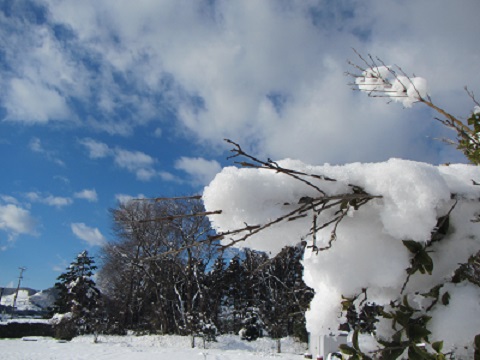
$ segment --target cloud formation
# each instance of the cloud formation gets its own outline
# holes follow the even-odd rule
[[[0,230],[6,233],[9,241],[13,241],[18,235],[25,234],[29,234],[34,235],[37,222],[30,213],[30,211],[16,204],[9,203],[5,204],[0,204]],[[1,248],[4,249],[6,245],[1,245]]]
[[[98,201],[98,197],[97,193],[95,189],[85,189],[81,191],[74,193],[74,197],[79,199],[83,199],[88,201],[91,202],[96,202]]]
[[[82,240],[86,242],[91,246],[101,246],[105,244],[106,240],[104,236],[103,236],[98,228],[93,228],[88,226],[84,223],[71,223],[71,229],[75,236]]]
[[[398,64],[408,73],[427,79],[432,99],[453,114],[466,118],[474,105],[462,89],[466,84],[479,98],[480,86],[475,77],[480,71],[477,22],[480,5],[478,0],[422,2],[411,0],[356,1],[286,0],[243,1],[239,0],[142,0],[134,2],[127,0],[16,0],[0,2],[0,118],[3,173],[2,199],[0,236],[6,239],[35,232],[33,222],[37,218],[43,221],[42,233],[46,240],[42,260],[58,249],[66,259],[71,248],[53,239],[66,237],[71,230],[61,225],[73,223],[70,217],[81,206],[85,218],[74,228],[94,242],[102,237],[85,224],[95,220],[103,234],[108,223],[97,209],[110,207],[115,193],[143,193],[148,196],[182,194],[207,183],[218,170],[228,148],[223,139],[228,138],[240,144],[245,151],[263,159],[297,158],[311,164],[379,161],[394,157],[438,163],[464,161],[462,154],[433,139],[452,136],[433,119],[431,111],[415,104],[410,110],[351,90],[345,71],[354,71],[345,61],[349,59],[363,65],[351,49],[378,56],[388,64]],[[15,267],[8,260],[1,263],[3,273]],[[81,149],[89,159],[78,158]]]
[[[89,154],[89,157],[93,159],[103,158],[108,156],[112,154],[112,152],[108,146],[104,143],[95,140],[90,138],[87,138],[79,140],[79,143],[84,146],[87,150]]]
[[[45,149],[40,139],[36,137],[35,137],[30,140],[29,147],[31,151],[44,155],[48,160],[53,162],[61,166],[65,166],[65,164],[62,160],[58,158],[54,151],[49,150]]]
[[[5,102],[8,113],[7,120],[28,123],[45,123],[52,120],[61,119],[66,119],[69,115],[69,110],[62,95],[46,86],[40,82],[33,81],[32,79],[12,79],[8,85],[9,91]]]
[[[137,179],[144,181],[148,181],[157,175],[158,175],[154,168],[156,160],[151,156],[139,151],[131,151],[119,147],[111,148],[106,144],[89,138],[79,140],[79,143],[87,149],[90,158],[94,159],[112,157],[114,162],[118,167],[126,170],[136,175]]]
[[[154,177],[156,173],[153,167],[155,162],[155,159],[148,155],[142,152],[138,151],[133,151],[125,150],[117,147],[114,151],[114,160],[115,164],[121,168],[125,169],[132,173],[134,173],[139,180],[147,181]]]
[[[203,158],[198,158],[182,157],[175,162],[175,168],[183,171],[187,173],[190,177],[194,185],[207,185],[221,169],[221,165],[217,161],[213,160],[207,160]]]
[[[472,84],[471,73],[478,73],[480,50],[474,46],[479,35],[466,24],[475,23],[480,4],[475,0],[465,0],[461,6],[448,0],[441,0],[434,6],[427,2],[386,0],[381,2],[263,1],[259,2],[231,1],[200,1],[192,4],[184,0],[148,1],[133,5],[126,1],[111,2],[43,0],[35,4],[36,21],[26,16],[3,17],[2,38],[10,41],[2,43],[10,70],[1,74],[1,100],[6,120],[44,124],[68,118],[70,122],[112,134],[129,135],[138,127],[154,122],[162,122],[161,129],[172,127],[210,149],[223,148],[222,138],[230,138],[261,154],[275,158],[292,157],[315,163],[325,162],[376,161],[393,156],[435,161],[441,156],[429,147],[425,137],[439,132],[429,121],[430,114],[425,111],[401,111],[400,106],[388,106],[383,100],[373,101],[351,91],[343,74],[348,68],[344,60],[355,58],[351,48],[379,56],[387,62],[400,64],[409,74],[413,72],[429,80],[432,96],[455,113],[468,114],[469,98],[460,92],[465,84],[478,90],[478,84]],[[115,162],[145,181],[152,177],[151,160],[138,153],[126,154],[117,150]],[[91,148],[92,156],[103,157],[109,149]],[[139,167],[132,166],[132,158],[138,158],[143,165]],[[27,11],[17,4],[17,14]]]
[[[69,197],[56,196],[49,194],[44,194],[37,192],[29,192],[24,195],[29,201],[43,204],[60,208],[71,205],[74,201]]]

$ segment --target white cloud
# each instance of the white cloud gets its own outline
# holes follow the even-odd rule
[[[162,180],[167,181],[172,181],[181,182],[177,177],[169,172],[164,171],[160,171],[159,173],[158,171],[158,175]]]
[[[107,144],[100,142],[90,138],[86,138],[79,140],[79,143],[85,147],[88,151],[89,153],[89,157],[93,159],[102,158],[106,157],[112,154],[112,150],[109,148]]]
[[[41,202],[42,200],[42,199],[39,193],[35,192],[29,192],[24,195],[28,198],[27,199],[33,202]]]
[[[62,197],[49,195],[40,200],[42,201],[41,202],[47,205],[52,206],[59,208],[70,205],[73,203],[73,199],[66,197]]]
[[[29,147],[33,152],[36,152],[42,154],[49,160],[61,166],[65,166],[64,162],[57,157],[54,151],[50,151],[45,149],[40,139],[35,137],[30,140]]]
[[[74,197],[77,198],[86,200],[90,202],[96,202],[98,201],[98,197],[97,193],[95,189],[85,189],[81,191],[74,193]]]
[[[90,227],[83,223],[72,223],[71,228],[72,232],[80,239],[86,242],[91,246],[102,246],[106,242],[105,238],[101,233],[98,228],[94,228]]]
[[[141,194],[139,194],[136,196],[134,196],[126,194],[116,194],[115,197],[116,201],[117,201],[122,204],[128,203],[130,201],[136,199],[142,199],[146,198],[145,195]]]
[[[46,195],[36,192],[29,192],[24,195],[31,201],[44,204],[49,206],[53,206],[59,208],[70,205],[74,202],[72,199],[68,197],[63,197],[50,195],[50,194]]]
[[[382,100],[371,100],[349,90],[343,72],[349,69],[344,60],[354,57],[351,48],[379,56],[389,63],[399,63],[408,73],[413,72],[429,81],[433,97],[455,113],[464,114],[470,99],[460,90],[466,85],[480,93],[470,74],[480,73],[480,50],[476,47],[477,33],[470,29],[480,8],[478,0],[464,0],[461,7],[449,0],[439,0],[434,7],[428,2],[386,0],[381,2],[263,1],[259,2],[239,1],[198,2],[193,5],[181,0],[145,1],[134,5],[127,2],[64,2],[45,0],[53,23],[64,26],[74,34],[68,42],[58,41],[46,24],[30,25],[3,18],[16,30],[12,36],[4,33],[6,60],[15,71],[0,79],[2,102],[10,119],[29,118],[45,123],[71,112],[67,99],[73,98],[86,105],[85,126],[115,134],[131,134],[134,128],[158,119],[162,110],[177,114],[179,118],[165,117],[162,129],[170,121],[193,138],[210,149],[221,149],[223,137],[231,138],[246,147],[274,158],[289,156],[316,162],[373,161],[393,156],[435,161],[435,155],[427,147],[426,133],[433,136],[429,114],[415,109],[406,112],[395,106],[386,106]],[[136,169],[129,168],[141,180],[153,177],[151,167]],[[91,157],[105,157],[111,149],[91,151]]]
[[[36,83],[27,79],[12,79],[9,84],[9,90],[7,98],[5,102],[8,115],[6,120],[17,121],[28,123],[46,123],[51,120],[64,120],[68,118],[70,114],[64,99],[58,92],[42,84]]]
[[[116,148],[114,154],[114,161],[116,165],[129,171],[135,174],[139,180],[143,180],[145,181],[149,180],[157,174],[153,168],[155,159],[148,155],[142,152],[138,151],[133,151],[125,150],[120,148]]]
[[[16,235],[23,234],[34,234],[35,232],[36,221],[31,215],[29,211],[15,204],[7,204],[5,205],[0,205],[0,229],[8,233],[9,234],[9,238],[13,239]]]
[[[35,152],[40,152],[40,153],[44,151],[43,147],[42,147],[40,139],[36,138],[32,138],[29,144],[30,149]]]
[[[136,175],[137,179],[144,181],[149,181],[158,174],[154,168],[156,160],[151,156],[140,151],[131,151],[119,147],[111,148],[106,144],[89,138],[86,138],[78,141],[89,151],[89,157],[93,159],[109,157],[112,157],[114,162],[118,167],[126,170]]]
[[[75,60],[67,46],[58,41],[53,30],[48,23],[25,21],[27,17],[22,18],[22,6],[13,7],[11,16],[7,18],[2,18],[2,22],[9,25],[0,29],[2,38],[9,39],[1,45],[5,50],[5,60],[9,63],[8,70],[3,73],[0,83],[4,89],[2,101],[5,107],[7,120],[29,124],[46,124],[53,120],[70,121],[76,118],[68,103],[70,97],[82,97],[88,95],[89,87],[83,65]],[[34,12],[43,4],[34,4],[30,10]]]
[[[8,203],[16,205],[20,205],[20,203],[15,197],[8,195],[4,195],[0,194],[0,200],[5,203]]]
[[[207,185],[221,169],[220,165],[217,161],[213,160],[206,160],[206,159],[197,157],[197,158],[182,157],[175,162],[175,168],[184,171],[189,174],[192,179],[193,183],[199,185]]]

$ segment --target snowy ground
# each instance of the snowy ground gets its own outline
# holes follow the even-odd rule
[[[190,338],[177,336],[101,336],[97,344],[93,343],[93,338],[89,336],[75,338],[71,341],[63,343],[51,338],[37,337],[30,337],[22,339],[0,339],[0,356],[2,360],[67,359],[86,359],[90,360],[99,359],[132,360],[148,359],[163,360],[252,360],[274,358],[281,360],[297,360],[302,359],[305,348],[304,344],[299,344],[290,339],[282,339],[282,354],[276,354],[276,343],[270,339],[261,339],[254,342],[243,342],[236,336],[222,336],[217,343],[207,343],[207,349],[203,349],[203,343],[199,340],[196,348],[191,348]]]

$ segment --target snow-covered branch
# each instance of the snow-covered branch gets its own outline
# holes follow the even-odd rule
[[[427,80],[421,77],[409,76],[399,65],[386,65],[380,58],[369,55],[367,59],[355,50],[354,50],[360,60],[364,66],[361,66],[351,61],[347,62],[356,72],[346,72],[346,75],[353,78],[354,82],[350,84],[354,90],[358,90],[367,93],[369,97],[381,97],[390,99],[396,102],[400,102],[406,107],[410,107],[415,103],[422,103],[436,112],[444,118],[435,118],[440,122],[447,127],[453,129],[457,134],[457,141],[445,140],[447,143],[456,145],[473,164],[480,165],[480,106],[473,93],[465,87],[465,91],[475,105],[466,122],[455,116],[436,104],[432,99],[428,93],[428,87]]]

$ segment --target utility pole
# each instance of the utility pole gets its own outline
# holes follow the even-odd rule
[[[12,308],[11,318],[13,318],[13,317],[15,310],[18,294],[20,287],[21,281],[23,278],[23,273],[26,269],[26,267],[20,267],[19,269],[20,271],[18,283],[15,294],[13,299],[13,303]]]

